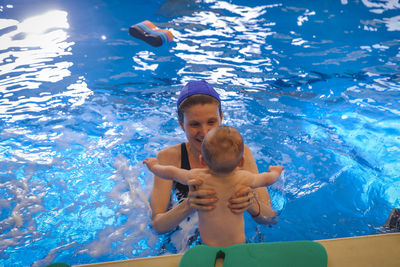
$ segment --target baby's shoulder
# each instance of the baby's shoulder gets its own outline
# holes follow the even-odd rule
[[[250,182],[254,176],[255,175],[251,172],[246,170],[239,169],[234,172],[234,176],[237,181],[242,183],[246,184]]]
[[[240,176],[252,176],[255,174],[247,170],[241,169],[237,169],[239,170],[235,170],[234,174]]]
[[[203,168],[194,168],[190,170],[191,175],[197,176],[201,176],[204,177],[210,175],[210,174],[208,170],[209,169]]]

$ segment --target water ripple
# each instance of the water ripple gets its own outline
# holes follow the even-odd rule
[[[71,76],[70,68],[74,66],[72,62],[67,60],[67,56],[72,55],[71,50],[74,42],[68,41],[68,32],[69,24],[67,18],[67,12],[59,10],[53,10],[40,15],[28,18],[20,22],[12,19],[0,19],[0,30],[4,33],[0,37],[0,50],[2,51],[0,59],[0,92],[1,96],[0,103],[0,117],[10,122],[41,117],[46,110],[65,105],[69,102],[74,106],[82,104],[84,100],[91,92],[81,78],[66,86],[65,90],[56,87],[54,91],[47,89],[43,84],[56,84]]]

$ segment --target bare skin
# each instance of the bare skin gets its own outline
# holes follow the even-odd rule
[[[187,199],[183,200],[180,204],[169,210],[168,210],[173,181],[154,176],[154,182],[150,202],[152,213],[152,224],[155,230],[161,233],[169,232],[174,229],[186,218],[198,209],[204,211],[215,209],[218,200],[215,190],[211,189],[197,189],[203,182],[198,179],[193,179],[188,182],[190,191]],[[221,124],[223,117],[219,112],[217,104],[197,104],[186,109],[184,115],[184,121],[179,123],[186,135],[187,140],[186,144],[191,168],[201,168],[200,156],[202,141],[209,130]],[[248,185],[241,188],[231,197],[229,207],[233,213],[239,214],[247,210],[252,216],[259,215],[253,219],[258,223],[265,224],[276,223],[276,212],[272,209],[268,192],[266,188],[251,189]],[[166,148],[160,151],[157,156],[159,164],[164,165],[171,165],[180,168],[181,156],[180,145],[175,145]],[[244,164],[242,169],[258,174],[257,166],[249,148],[245,144],[244,153]]]
[[[282,171],[283,166],[270,166],[269,172],[257,174],[237,168],[231,172],[227,173],[216,173],[209,169],[202,159],[204,168],[186,170],[172,166],[160,165],[157,159],[153,158],[147,158],[144,162],[153,173],[165,179],[172,180],[186,185],[190,177],[196,177],[204,182],[201,188],[211,188],[217,191],[217,194],[220,200],[216,204],[216,208],[210,211],[198,210],[200,235],[204,244],[211,246],[229,246],[237,244],[245,243],[245,234],[243,213],[238,214],[232,213],[226,204],[231,196],[233,191],[236,191],[239,187],[248,186],[255,188],[271,185],[277,181]],[[242,160],[239,166],[243,165],[243,158]]]

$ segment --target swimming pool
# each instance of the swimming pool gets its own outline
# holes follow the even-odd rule
[[[205,79],[215,86],[222,97],[225,123],[237,127],[252,150],[260,170],[265,171],[271,163],[285,165],[285,186],[270,188],[274,205],[281,212],[278,224],[270,228],[246,219],[246,232],[249,242],[308,240],[364,235],[379,233],[392,208],[400,206],[399,155],[400,139],[400,93],[399,58],[400,6],[397,1],[272,1],[192,1],[73,1],[6,1],[0,6],[0,208],[0,266],[42,266],[55,261],[80,264],[168,254],[184,251],[196,228],[193,220],[183,223],[182,230],[159,236],[149,226],[149,199],[152,177],[140,162],[146,157],[155,155],[161,148],[184,141],[184,136],[176,120],[175,103],[182,84],[192,79]],[[156,49],[128,35],[128,26],[146,19],[171,30],[176,39],[170,44]]]

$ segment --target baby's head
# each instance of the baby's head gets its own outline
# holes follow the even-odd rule
[[[244,146],[242,137],[238,130],[232,127],[228,126],[217,126],[209,131],[203,141],[202,146],[202,156],[205,162],[212,171],[218,173],[229,173],[235,169],[239,165],[241,161],[243,156]]]

